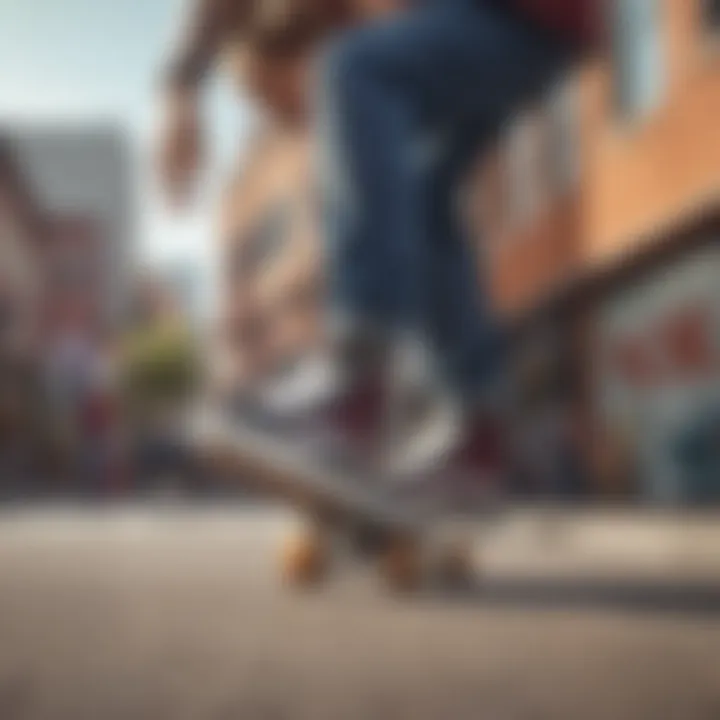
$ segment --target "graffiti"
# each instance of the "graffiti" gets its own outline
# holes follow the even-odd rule
[[[712,309],[702,305],[693,305],[681,309],[663,317],[652,325],[643,327],[641,331],[617,340],[610,350],[611,366],[623,382],[632,387],[645,388],[682,381],[701,381],[720,376],[720,350],[714,336]]]
[[[696,415],[693,421],[689,422],[672,444],[675,461],[682,470],[686,486],[685,493],[687,500],[700,502],[720,499],[720,404]]]

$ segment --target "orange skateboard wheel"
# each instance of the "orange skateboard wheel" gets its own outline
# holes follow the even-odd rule
[[[296,587],[305,587],[317,584],[326,576],[329,565],[329,552],[326,540],[320,530],[313,528],[304,530],[286,539],[281,550],[281,566],[284,582]]]
[[[423,580],[423,561],[421,544],[415,539],[405,538],[399,538],[390,542],[386,550],[381,556],[381,572],[391,589],[402,592],[411,592],[419,588]]]

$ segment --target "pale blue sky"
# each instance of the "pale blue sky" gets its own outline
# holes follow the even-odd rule
[[[149,147],[156,119],[155,95],[157,72],[166,48],[178,31],[187,0],[0,0],[0,119],[27,119],[35,121],[78,118],[83,120],[114,119],[127,129],[138,158],[138,180],[141,191],[140,255],[151,262],[189,261],[206,271],[212,263],[212,209],[214,192],[236,158],[249,122],[249,110],[238,103],[230,89],[220,83],[210,90],[208,115],[212,156],[206,195],[191,212],[178,215],[167,212],[155,190],[149,166]]]

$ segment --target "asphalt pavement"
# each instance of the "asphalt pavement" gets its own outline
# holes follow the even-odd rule
[[[275,560],[277,547],[292,520],[278,510],[255,509],[33,509],[0,513],[0,719],[7,720],[394,720],[720,720],[720,601],[712,587],[668,583],[653,587],[559,573],[502,574],[497,554],[477,586],[458,593],[431,591],[403,598],[387,592],[369,569],[342,564],[324,586],[304,593],[282,587]]]

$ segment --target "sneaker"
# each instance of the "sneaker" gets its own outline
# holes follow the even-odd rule
[[[268,382],[259,392],[259,403],[270,412],[280,416],[302,417],[331,402],[332,398],[343,392],[347,379],[343,377],[338,363],[332,362],[327,355],[316,354],[302,360],[286,372]]]
[[[439,374],[433,368],[429,354],[418,345],[406,347],[405,356],[400,356],[395,368],[396,379],[392,386],[389,442],[387,456],[388,475],[398,483],[421,481],[428,473],[434,474],[455,463],[459,457],[468,455],[476,439],[478,423],[486,424],[484,418],[492,418],[498,421],[503,417],[508,395],[506,382],[498,380],[472,400],[472,404],[438,380]]]
[[[365,384],[367,375],[375,374],[382,363],[385,344],[380,333],[372,328],[363,325],[335,320],[328,330],[328,347],[311,354],[295,363],[291,368],[271,379],[259,393],[260,401],[269,411],[281,416],[297,417],[303,419],[313,414],[318,410],[332,405],[336,400],[353,394],[356,386]]]
[[[386,468],[388,475],[399,482],[412,480],[440,463],[462,438],[464,422],[464,413],[460,402],[438,379],[440,375],[434,364],[434,356],[425,343],[417,338],[405,337],[394,348],[390,373],[389,387],[386,456]]]
[[[444,464],[452,453],[463,441],[465,429],[465,418],[462,408],[449,397],[433,396],[427,392],[425,396],[405,398],[402,420],[398,420],[395,412],[393,423],[396,427],[389,433],[387,457],[387,473],[396,482],[411,482],[416,478],[420,478]],[[397,422],[402,422],[402,427],[397,430]]]
[[[313,453],[333,462],[358,467],[360,463],[376,457],[384,403],[383,381],[384,367],[384,344],[378,334],[356,328],[352,333],[346,325],[341,332],[336,328],[332,337],[333,351],[314,355],[297,364],[292,370],[267,385],[261,393],[261,402],[267,410],[278,418],[278,423],[284,427],[292,427],[293,439]]]
[[[433,457],[433,462],[409,477],[392,476],[391,499],[422,510],[428,515],[440,512],[450,512],[457,514],[484,512],[496,506],[503,493],[507,463],[506,436],[503,421],[492,415],[477,415],[468,421],[461,436],[446,447],[442,455]]]

